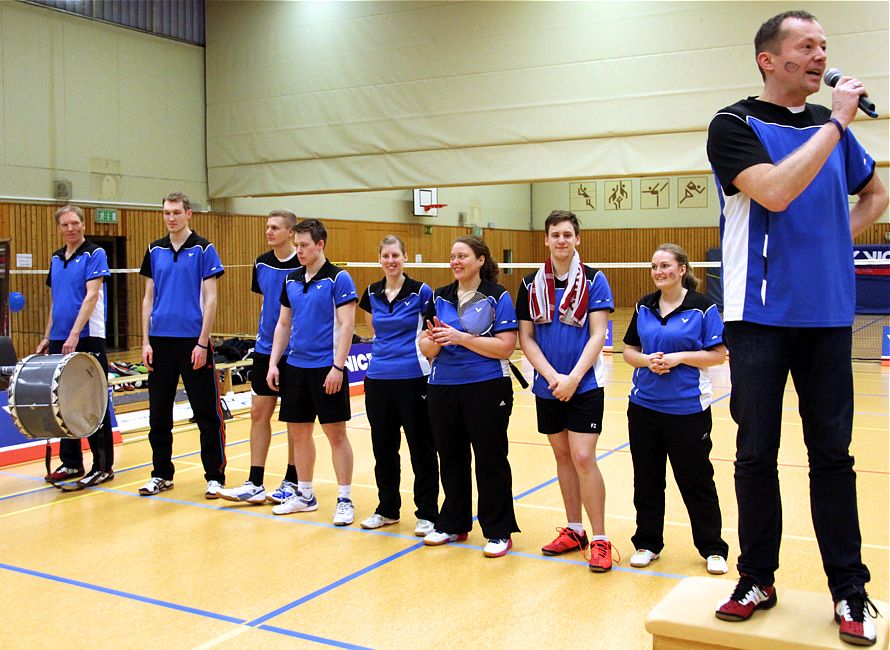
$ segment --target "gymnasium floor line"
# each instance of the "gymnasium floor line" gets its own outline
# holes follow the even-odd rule
[[[84,582],[0,563],[0,568],[108,594],[211,618],[250,628],[285,634],[338,647],[351,648],[362,647],[263,624],[269,620],[293,609],[421,548],[425,548],[423,542],[412,536],[393,534],[387,535],[413,540],[414,544],[388,556],[257,618],[249,621],[152,598],[129,593]],[[153,496],[152,501],[162,501],[186,506],[267,518],[297,524],[334,528],[333,524],[296,519],[285,519],[279,516],[235,508]],[[687,576],[633,569],[617,566],[613,568],[621,571],[671,579],[681,579]],[[515,552],[515,556],[530,559],[587,565],[583,562],[520,552]],[[517,500],[553,483],[555,479],[549,480],[528,490],[513,498]],[[347,527],[336,527],[340,530],[366,534],[382,534],[375,530]],[[140,495],[113,489],[97,487],[96,491],[135,497]],[[466,544],[451,544],[447,547],[470,549],[477,551],[483,547]],[[616,450],[607,450],[596,459],[601,460],[613,454]]]
[[[237,625],[249,625],[246,620],[214,612],[155,598],[140,595],[64,577],[6,564],[0,562],[0,569],[64,584],[98,592],[109,595],[199,616]],[[291,630],[269,626],[253,626],[259,629],[301,638],[336,647],[349,648],[361,648],[363,647],[347,644],[332,640]]]
[[[559,558],[545,558],[542,556],[517,552],[513,554],[522,557],[526,557],[540,560],[543,559],[551,561],[571,562],[583,566],[584,563],[579,561],[572,561]],[[238,511],[242,514],[250,514],[256,516],[260,513],[242,512],[242,508],[233,509],[186,501],[181,503],[185,505],[202,507],[214,509],[229,509]],[[616,570],[622,571],[635,572],[651,575],[660,575],[653,572],[639,571],[618,566]],[[281,633],[282,628],[278,628],[271,626],[262,625],[257,629],[263,629],[267,631]],[[298,632],[288,631],[289,635],[310,640],[316,640],[310,636],[305,636]],[[480,547],[475,547],[468,545],[453,544],[452,547],[457,548],[472,549],[477,552]],[[340,647],[357,647],[330,641],[329,645],[337,645]],[[685,576],[676,576],[669,574],[660,574],[667,578],[678,579]],[[135,498],[138,495],[128,492],[118,492]],[[292,518],[291,523],[301,523],[305,524],[310,522],[294,520]],[[336,583],[328,586],[328,591],[337,587]],[[405,536],[405,538],[414,541],[417,545],[417,540],[413,537]],[[411,552],[410,546],[408,549],[404,549],[403,553]],[[551,479],[546,483],[552,485],[554,481]],[[616,453],[615,449],[604,453]],[[526,492],[526,494],[530,494],[535,488]],[[325,524],[321,524],[327,527],[332,527],[331,525]],[[372,531],[364,531],[370,534]],[[271,517],[269,514],[264,516]],[[278,521],[282,520],[279,516]],[[114,490],[108,490],[110,493]],[[352,532],[361,532],[357,530]]]

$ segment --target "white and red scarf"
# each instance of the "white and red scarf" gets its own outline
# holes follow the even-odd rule
[[[569,266],[567,277],[567,285],[559,307],[559,320],[566,324],[581,328],[586,322],[588,313],[589,292],[585,269],[576,250]],[[536,274],[534,280],[529,288],[529,309],[533,322],[542,324],[552,322],[554,315],[556,290],[552,262],[549,256],[543,266]]]

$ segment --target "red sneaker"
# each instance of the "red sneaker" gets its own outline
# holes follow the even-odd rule
[[[45,476],[45,481],[50,482],[58,482],[77,478],[83,476],[85,472],[83,467],[77,468],[70,468],[63,465]]]
[[[734,591],[731,596],[720,604],[714,615],[719,619],[732,622],[747,621],[756,609],[769,609],[775,606],[777,602],[776,589],[772,586],[757,585],[748,575],[742,575],[739,580]]]
[[[582,531],[580,534],[569,528],[557,527],[558,536],[550,543],[542,547],[542,554],[549,556],[555,556],[574,551],[585,550],[588,548],[589,544],[586,532]]]
[[[836,602],[834,618],[839,625],[839,636],[841,640],[854,645],[870,646],[876,643],[876,629],[872,619],[879,615],[875,606],[865,594],[857,593]]]
[[[612,545],[610,541],[606,540],[594,540],[590,545],[589,569],[593,572],[607,572],[611,570],[613,564],[612,555]]]

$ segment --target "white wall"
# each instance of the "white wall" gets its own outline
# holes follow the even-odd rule
[[[67,179],[73,183],[73,199],[158,205],[162,196],[171,190],[183,190],[199,203],[207,203],[204,104],[204,72],[203,49],[115,26],[17,2],[0,2],[0,197],[52,198],[54,180]]]
[[[706,125],[714,111],[762,88],[751,45],[757,27],[769,16],[793,7],[785,2],[253,2],[232,1],[207,4],[208,138],[208,177],[212,196],[230,197],[558,180],[562,179],[705,172],[708,168],[704,146]],[[812,6],[827,32],[832,64],[864,79],[884,117],[856,127],[857,133],[879,162],[888,162],[888,2],[818,2]]]

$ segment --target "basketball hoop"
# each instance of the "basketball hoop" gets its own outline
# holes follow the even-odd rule
[[[430,204],[428,205],[421,205],[420,207],[427,213],[434,209],[438,209],[442,208],[447,207],[447,204]]]

